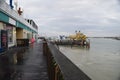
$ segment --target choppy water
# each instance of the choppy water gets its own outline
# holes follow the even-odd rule
[[[60,47],[60,51],[64,54],[84,72],[91,78],[93,79],[91,80],[120,80],[120,40],[109,39],[101,38],[91,38],[90,41],[91,39],[91,43],[90,47],[91,46],[89,50],[84,48],[77,47],[73,47],[73,48],[66,46],[68,47],[62,46]]]

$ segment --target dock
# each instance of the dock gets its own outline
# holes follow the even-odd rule
[[[42,44],[40,43],[38,44],[36,44],[30,45],[29,49],[28,49],[24,52],[24,57],[20,59],[22,60],[19,59],[16,64],[11,63],[8,59],[8,55],[12,57],[13,55],[8,54],[5,56],[4,54],[3,58],[4,56],[4,61],[0,61],[3,63],[5,63],[6,60],[6,64],[2,65],[1,67],[0,65],[0,69],[2,66],[4,66],[3,69],[4,67],[4,71],[1,72],[4,72],[0,74],[4,74],[0,80],[49,80],[48,77],[47,70],[47,66],[45,56],[43,54],[42,48]],[[22,54],[23,54],[23,53],[19,53]]]
[[[57,49],[55,45],[48,42],[43,43],[42,42],[38,43],[30,44],[29,47],[19,48],[20,49],[15,48],[11,49],[11,52],[0,55],[0,80],[91,80],[86,74],[77,67],[66,57]],[[18,53],[13,53],[13,52],[17,52]],[[22,54],[22,58],[21,56]]]

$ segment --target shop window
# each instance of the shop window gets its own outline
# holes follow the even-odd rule
[[[8,34],[8,43],[12,43],[13,41],[13,27],[9,26],[6,27]]]

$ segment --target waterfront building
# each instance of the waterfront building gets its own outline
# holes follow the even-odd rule
[[[34,21],[31,19],[25,19],[20,15],[17,13],[19,12],[10,7],[11,6],[7,3],[6,2],[5,0],[0,0],[0,32],[3,33],[1,32],[6,31],[7,35],[6,34],[6,38],[0,35],[0,49],[1,47],[1,46],[3,43],[4,42],[7,41],[7,47],[9,48],[17,45],[16,44],[17,39],[29,39],[34,38],[36,41],[38,34],[38,28]],[[3,38],[3,42],[2,41]]]

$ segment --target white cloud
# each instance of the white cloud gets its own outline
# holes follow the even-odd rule
[[[74,33],[75,30],[81,30],[81,31],[89,36],[111,36],[120,35],[120,14],[120,2],[119,4],[118,0],[19,0],[19,5],[23,7],[24,9],[24,17],[31,18],[34,20],[39,27],[39,33],[43,33],[46,35],[58,35],[62,34]],[[99,34],[100,33],[102,34]]]

